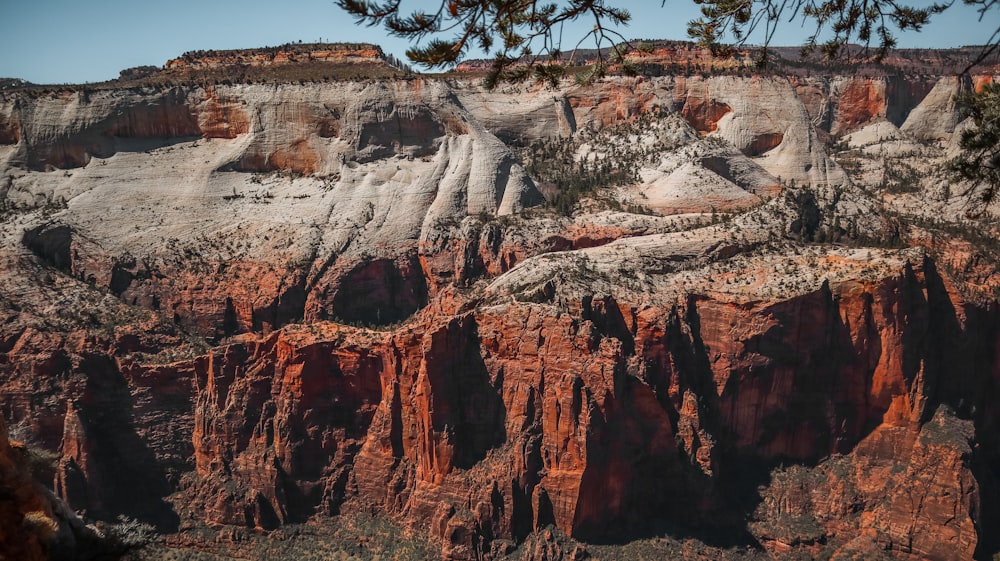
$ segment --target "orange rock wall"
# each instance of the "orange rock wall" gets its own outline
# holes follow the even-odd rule
[[[638,306],[608,298],[585,299],[561,312],[546,304],[516,303],[459,313],[462,297],[441,288],[436,302],[401,329],[376,331],[319,323],[282,329],[266,336],[245,335],[196,359],[160,366],[101,356],[44,335],[27,333],[4,345],[5,406],[36,419],[56,418],[59,424],[37,427],[45,439],[62,443],[56,489],[72,506],[94,512],[128,512],[170,528],[178,510],[211,522],[268,528],[346,509],[381,511],[438,538],[451,559],[475,558],[496,538],[520,538],[550,523],[579,539],[614,535],[653,519],[731,532],[744,527],[749,508],[736,498],[762,485],[752,474],[778,461],[816,466],[806,492],[788,496],[781,479],[766,489],[754,523],[763,527],[791,513],[813,518],[823,540],[858,532],[870,547],[890,547],[905,558],[967,559],[997,524],[987,498],[995,482],[977,466],[997,453],[998,321],[994,310],[964,305],[928,260],[876,282],[849,282],[784,301],[743,305],[697,296],[674,308]],[[760,531],[764,545],[777,551],[821,538]],[[67,396],[65,410],[31,401],[38,391]],[[844,515],[842,508],[856,508],[861,517]],[[445,296],[459,300],[446,311]],[[141,344],[121,339],[123,349]]]
[[[238,101],[222,99],[214,88],[208,88],[205,93],[205,97],[198,115],[198,127],[202,135],[206,138],[225,138],[230,139],[235,138],[239,135],[249,133],[250,120],[241,107]]]
[[[825,535],[862,531],[875,543],[929,559],[967,559],[982,536],[979,484],[971,469],[976,454],[948,431],[973,431],[971,395],[976,386],[995,392],[992,343],[997,329],[965,330],[960,326],[987,320],[990,312],[961,307],[929,262],[872,284],[848,283],[783,302],[744,306],[698,297],[675,309],[635,308],[612,299],[586,300],[565,314],[539,304],[516,304],[448,317],[427,310],[419,321],[397,331],[378,332],[325,324],[283,330],[264,338],[248,337],[196,360],[153,372],[133,364],[122,369],[130,380],[187,380],[177,390],[193,400],[191,433],[195,476],[185,491],[208,521],[266,528],[348,508],[386,512],[438,537],[453,558],[471,558],[494,538],[519,537],[550,523],[581,539],[612,534],[653,516],[731,530],[746,516],[727,490],[748,485],[744,466],[780,460],[811,463],[835,456],[851,473],[823,480],[815,495],[849,483],[864,515],[853,522],[826,512],[846,503],[813,499],[796,507],[818,518]],[[64,456],[78,459],[86,446],[64,444]],[[966,377],[945,382],[942,377],[954,363]],[[994,417],[995,406],[980,404],[975,418]],[[902,490],[919,490],[926,498],[920,508]],[[65,435],[77,433],[69,420]]]

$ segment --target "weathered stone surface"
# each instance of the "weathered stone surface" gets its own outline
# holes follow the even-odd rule
[[[760,544],[772,555],[962,559],[991,556],[998,548],[998,409],[1000,321],[995,301],[973,297],[998,285],[994,269],[971,242],[897,230],[893,249],[860,246],[894,224],[880,209],[898,202],[853,188],[821,139],[847,132],[851,148],[889,153],[888,144],[953,132],[954,125],[919,117],[931,111],[954,117],[938,86],[910,111],[886,80],[853,78],[828,81],[755,76],[611,78],[590,86],[496,92],[426,79],[298,85],[248,85],[62,93],[0,104],[1,193],[10,219],[0,222],[0,402],[6,415],[27,421],[43,446],[59,452],[53,489],[72,507],[104,520],[125,513],[174,533],[202,523],[266,530],[354,510],[386,516],[436,541],[447,559],[504,558],[521,542],[525,558],[583,558],[587,550],[572,543],[662,536],[724,536],[727,544]],[[640,184],[620,188],[663,216],[581,205],[570,217],[528,208],[542,200],[521,163],[498,137],[529,142],[664,115],[618,144],[664,151],[640,170]],[[919,154],[930,163],[944,155],[929,146]],[[839,245],[819,244],[820,233],[844,240]],[[806,186],[781,188],[777,176]],[[576,155],[598,158],[603,146]]]
[[[934,86],[920,104],[911,111],[906,120],[899,128],[911,134],[919,140],[941,140],[946,141],[950,138],[961,118],[954,101],[955,95],[968,90],[971,86],[968,80],[956,77],[943,77]]]
[[[780,304],[757,306],[696,297],[679,309],[626,307],[611,298],[581,301],[577,313],[557,313],[537,304],[501,305],[446,320],[435,319],[374,338],[369,332],[331,327],[316,332],[304,328],[212,355],[206,387],[200,391],[196,438],[200,485],[233,479],[240,497],[201,492],[204,496],[227,497],[205,510],[214,521],[268,526],[323,510],[337,513],[344,501],[391,513],[446,542],[453,557],[465,558],[485,549],[491,539],[517,537],[552,524],[578,539],[612,535],[653,515],[681,524],[713,524],[731,531],[739,527],[740,504],[720,490],[756,484],[737,466],[778,459],[812,462],[835,454],[824,469],[855,469],[847,482],[819,477],[814,498],[830,492],[823,485],[868,486],[858,498],[828,498],[820,506],[790,498],[756,515],[786,534],[775,535],[761,525],[761,538],[795,548],[863,529],[876,543],[936,559],[968,559],[976,545],[975,515],[980,499],[971,473],[970,424],[947,411],[928,418],[951,390],[938,386],[939,354],[952,352],[928,341],[954,341],[959,347],[977,343],[940,328],[949,324],[937,311],[947,296],[924,269],[904,269],[871,285],[844,280]],[[333,417],[317,404],[306,373],[315,372],[312,384],[326,384],[342,414]],[[917,510],[893,488],[927,485],[927,510]],[[797,537],[781,516],[813,520],[811,533]],[[838,513],[853,499],[867,515],[854,525]],[[948,466],[953,481],[924,472],[928,463]],[[867,479],[877,465],[900,475],[898,479]],[[324,432],[331,430],[337,445],[321,446]],[[242,411],[263,412],[243,419]]]
[[[128,302],[162,311],[192,329],[221,336],[248,330],[267,330],[304,317],[340,317],[357,322],[355,315],[338,316],[336,301],[351,295],[340,288],[362,261],[397,262],[422,284],[422,275],[413,259],[420,241],[471,215],[506,215],[542,200],[512,153],[453,102],[445,85],[435,82],[341,84],[334,89],[317,86],[222,86],[164,90],[130,97],[107,91],[25,100],[12,114],[31,123],[8,159],[10,187],[4,192],[13,205],[37,208],[38,201],[73,201],[65,222],[32,226],[22,242],[53,264],[96,286],[107,287]],[[59,148],[79,167],[53,182],[43,173],[12,171],[39,168]],[[417,288],[411,301],[386,314],[395,322],[423,305],[427,297]],[[78,115],[60,123],[56,117],[68,112]],[[178,112],[174,118],[156,108]]]

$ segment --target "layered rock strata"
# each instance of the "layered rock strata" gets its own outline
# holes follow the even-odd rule
[[[855,146],[952,137],[958,119],[948,93],[968,85],[947,79],[891,85],[875,80],[723,77],[615,78],[589,87],[492,93],[432,80],[85,91],[33,97],[5,93],[0,103],[0,159],[5,219],[0,228],[0,313],[0,404],[9,417],[26,420],[42,446],[59,454],[52,488],[74,508],[106,520],[125,513],[175,533],[199,522],[265,530],[347,512],[375,512],[432,537],[447,559],[503,559],[512,543],[547,541],[546,528],[584,542],[621,541],[670,534],[756,548],[761,555],[866,556],[936,559],[986,558],[999,548],[997,304],[969,298],[971,280],[946,272],[926,250],[865,247],[865,239],[900,230],[878,199],[852,186],[822,139],[852,131]],[[607,209],[565,217],[529,208],[543,202],[539,190],[502,138],[527,143],[650,117],[650,129],[574,153],[583,162],[610,162],[611,155],[646,153],[638,184],[621,190],[661,211],[659,216]],[[988,288],[993,272],[970,251],[968,261]],[[727,201],[722,219],[690,200]],[[836,246],[815,244],[821,234],[849,241]]]

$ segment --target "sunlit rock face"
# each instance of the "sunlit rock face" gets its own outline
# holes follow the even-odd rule
[[[961,123],[952,96],[979,83],[950,79],[698,75],[607,79],[588,86],[483,88],[470,82],[426,79],[88,89],[0,95],[0,382],[3,411],[31,428],[41,446],[58,453],[51,487],[70,507],[107,520],[123,514],[154,523],[178,543],[198,544],[192,524],[270,532],[291,524],[361,512],[382,516],[429,540],[445,559],[580,558],[589,544],[624,544],[666,536],[698,541],[689,558],[711,558],[735,544],[760,557],[794,555],[830,558],[969,559],[998,549],[998,322],[996,300],[983,297],[998,281],[981,247],[968,240],[901,228],[899,213],[959,217],[957,204],[935,200],[932,171],[901,192],[885,190],[884,157],[924,170],[941,162]],[[628,161],[636,176],[625,185],[601,186],[566,217],[546,206],[524,150],[558,143],[578,174]],[[867,157],[842,166],[846,149]]]
[[[37,217],[40,223],[26,239],[27,245],[73,275],[111,289],[127,301],[173,314],[180,323],[207,333],[270,329],[298,318],[342,317],[351,321],[377,321],[378,305],[363,313],[349,310],[338,315],[334,302],[356,298],[357,291],[340,296],[346,280],[365,273],[364,263],[375,259],[392,273],[373,271],[377,282],[416,282],[406,302],[387,302],[386,318],[401,319],[426,303],[428,287],[416,256],[420,241],[471,215],[506,215],[542,201],[532,183],[506,147],[464,112],[441,82],[345,83],[334,86],[236,86],[140,92],[101,91],[19,101],[10,116],[28,124],[17,129],[21,139],[4,154],[9,170],[6,198],[13,207],[32,208],[42,202],[67,208]]]

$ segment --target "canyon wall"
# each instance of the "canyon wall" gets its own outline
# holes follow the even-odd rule
[[[222,524],[268,529],[347,509],[386,513],[439,540],[448,558],[477,558],[497,539],[520,539],[551,524],[577,539],[590,541],[654,535],[666,529],[723,535],[752,535],[769,550],[825,544],[863,552],[884,549],[923,559],[967,559],[993,535],[996,461],[997,321],[995,311],[965,305],[929,262],[902,262],[894,274],[872,281],[853,280],[857,270],[841,271],[833,282],[783,301],[749,304],[709,295],[652,305],[585,296],[569,309],[534,303],[497,304],[452,316],[427,309],[402,329],[375,332],[331,324],[296,327],[214,348],[205,356],[157,367],[129,359],[69,358],[65,410],[30,406],[36,418],[63,418],[60,460],[55,488],[70,504],[95,515],[123,512],[172,528],[180,514]],[[22,340],[8,355],[8,398],[45,352]],[[770,474],[776,464],[801,467]]]
[[[72,508],[106,520],[125,513],[174,534],[193,523],[254,528],[260,532],[347,512],[375,512],[431,537],[449,559],[501,559],[507,549],[551,528],[583,543],[621,542],[671,534],[780,554],[938,559],[987,558],[1000,548],[1000,465],[998,323],[996,302],[971,299],[962,278],[946,273],[926,250],[810,245],[824,208],[841,213],[867,235],[892,223],[831,158],[826,140],[885,119],[917,141],[949,139],[959,120],[950,95],[972,85],[953,79],[723,77],[612,78],[591,86],[487,92],[477,86],[424,79],[301,85],[232,85],[0,95],[0,191],[5,219],[0,227],[0,358],[0,406],[8,418],[26,420],[42,446],[59,453],[52,487]],[[658,216],[605,208],[564,217],[536,209],[543,196],[506,141],[524,144],[670,115],[648,149],[696,163],[678,188],[697,187],[707,170],[758,197],[723,223],[707,212]],[[768,190],[778,177],[807,185],[810,191]],[[641,132],[621,142],[642,147]]]

